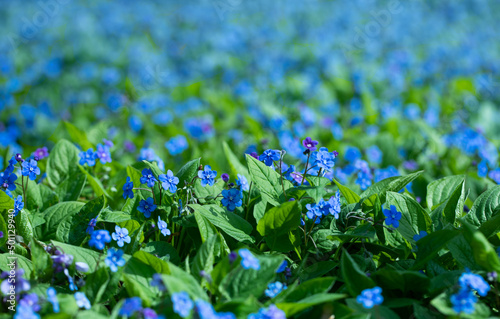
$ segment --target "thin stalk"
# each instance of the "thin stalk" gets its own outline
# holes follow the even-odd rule
[[[311,153],[309,151],[306,163],[304,172],[302,180],[300,186],[302,185],[305,179],[305,175],[306,175],[309,162],[310,156]]]
[[[282,169],[282,158],[280,158],[279,166],[280,176],[281,183],[284,196],[286,200],[287,198],[284,185]]]

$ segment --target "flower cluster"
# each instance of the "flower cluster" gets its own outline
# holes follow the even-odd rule
[[[91,148],[87,149],[87,151],[83,151],[79,153],[80,160],[79,163],[82,166],[86,164],[90,167],[94,166],[96,164],[96,160],[98,160],[103,164],[110,163],[112,162],[111,155],[110,146],[109,142],[108,144],[98,144],[95,151]]]
[[[465,272],[460,276],[459,281],[460,289],[457,293],[452,295],[450,299],[453,306],[454,311],[458,313],[462,312],[468,314],[472,314],[475,310],[475,304],[477,303],[478,299],[474,292],[477,292],[481,297],[485,297],[490,290],[490,286],[481,276],[469,272]]]

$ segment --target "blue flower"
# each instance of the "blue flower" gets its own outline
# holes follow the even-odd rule
[[[483,297],[486,296],[490,289],[490,285],[484,280],[482,276],[468,272],[464,272],[459,279],[459,283],[462,289],[472,289],[477,291],[479,295]]]
[[[467,314],[472,314],[475,310],[475,305],[478,299],[471,290],[467,289],[461,289],[458,293],[454,294],[449,298],[453,306],[453,310],[459,314],[459,313],[463,312]]]
[[[150,197],[145,200],[141,200],[137,209],[144,214],[146,218],[149,218],[150,217],[152,212],[157,208],[157,205],[154,204],[154,199],[151,197]]]
[[[246,318],[251,319],[286,319],[286,315],[284,311],[283,311],[273,304],[272,304],[267,308],[261,308],[258,313],[251,314]]]
[[[237,177],[236,182],[238,186],[239,186],[241,190],[248,191],[249,191],[249,185],[247,180],[245,176],[240,174],[237,174],[238,179]]]
[[[236,207],[240,207],[242,204],[242,196],[241,192],[237,189],[236,188],[232,188],[227,190],[223,190],[222,193],[223,198],[221,200],[222,205],[226,207],[229,211],[234,211]]]
[[[161,220],[159,215],[158,218],[158,228],[164,236],[166,236],[171,235],[171,231],[167,228],[167,222]]]
[[[40,168],[37,167],[37,163],[38,162],[33,159],[29,160],[27,160],[22,163],[22,175],[25,176],[29,176],[30,181],[31,180],[35,180],[36,176],[40,174]]]
[[[93,230],[94,232],[94,228],[96,225],[96,220],[97,219],[93,218],[89,221],[86,231],[87,234],[92,234]]]
[[[372,184],[371,177],[371,173],[368,173],[361,171],[359,172],[358,173],[357,178],[355,182],[356,184],[360,185],[361,190],[366,190]]]
[[[401,212],[398,212],[396,207],[393,204],[392,206],[391,204],[390,209],[391,210],[383,209],[383,213],[386,217],[385,222],[389,227],[391,224],[396,228],[400,227],[399,226],[399,220],[400,220],[402,216]]]
[[[172,193],[175,193],[177,189],[177,185],[179,182],[179,178],[175,176],[171,170],[168,170],[166,174],[159,175],[159,179],[162,185],[163,189],[168,190]]]
[[[110,248],[107,253],[107,256],[105,260],[105,264],[109,267],[112,272],[114,272],[118,271],[118,268],[124,266],[126,262],[122,255],[124,254],[123,250],[112,248]]]
[[[284,271],[285,271],[286,267],[287,269],[288,264],[287,260],[284,260],[276,272],[276,273],[280,273]]]
[[[336,156],[333,152],[329,152],[327,148],[325,147],[321,147],[317,152],[313,152],[311,155],[312,161],[314,165],[322,169],[327,172],[328,171],[332,170],[335,164],[334,160],[335,160]]]
[[[172,138],[168,141],[165,144],[165,146],[171,155],[175,156],[181,153],[188,148],[188,143],[185,137],[181,135]]]
[[[428,235],[429,234],[425,231],[420,231],[419,234],[414,235],[413,238],[414,241],[417,241],[424,237]]]
[[[281,152],[277,150],[276,150],[269,149],[265,151],[259,156],[259,160],[264,162],[267,166],[271,166],[273,165],[273,161],[278,161],[280,160]]]
[[[323,216],[323,213],[319,206],[314,204],[307,204],[306,207],[307,211],[306,216],[311,220],[315,219],[319,220],[319,218]]]
[[[134,194],[133,190],[134,186],[132,181],[131,181],[130,177],[127,176],[126,182],[123,187],[123,197],[124,199],[129,198],[131,199],[134,198]]]
[[[115,232],[113,232],[111,236],[112,236],[113,240],[117,241],[117,245],[120,247],[124,247],[124,243],[130,243],[131,241],[131,239],[129,235],[128,229],[119,227],[117,224],[115,227]]]
[[[375,145],[374,145],[365,150],[369,161],[375,164],[379,164],[382,162],[382,158],[383,154],[379,147]]]
[[[124,302],[118,313],[120,316],[124,316],[129,317],[133,315],[142,309],[142,302],[140,298],[138,297],[134,297],[130,298],[126,298]]]
[[[478,171],[477,173],[479,177],[483,178],[487,176],[488,170],[487,162],[483,160],[483,161],[480,162],[477,167]]]
[[[206,165],[203,170],[199,170],[198,172],[198,176],[201,180],[201,184],[204,188],[206,185],[213,186],[215,182],[215,177],[217,176],[217,172],[211,169],[211,166],[207,165]]]
[[[206,301],[200,299],[195,302],[195,311],[198,315],[200,319],[218,319],[217,315],[214,309],[212,304]]]
[[[270,283],[265,291],[265,295],[270,298],[274,298],[276,296],[284,290],[288,288],[287,287],[286,284],[280,283],[282,282],[276,281],[278,282]]]
[[[5,295],[9,295],[12,286],[14,286],[14,290],[16,295],[18,295],[25,291],[29,291],[31,288],[30,282],[22,277],[25,273],[24,269],[17,268],[14,273],[3,271],[0,276],[0,279],[5,279],[10,276],[12,276],[17,280],[11,284],[8,280],[3,280],[0,286],[0,291]]]
[[[185,292],[180,292],[178,293],[173,293],[171,297],[171,299],[173,303],[173,308],[175,313],[179,314],[182,318],[186,318],[190,313],[194,306],[194,304],[187,293]]]
[[[241,258],[242,258],[241,263],[244,269],[248,269],[253,268],[251,269],[259,270],[260,268],[260,263],[258,259],[247,249],[246,248],[244,249],[240,249],[238,253]]]
[[[163,283],[162,275],[158,273],[154,273],[152,277],[151,286],[156,287],[161,291],[165,291],[166,289],[164,282]]]
[[[140,179],[141,184],[147,184],[148,187],[152,187],[154,186],[156,181],[157,181],[152,172],[150,169],[145,168],[145,169],[142,170],[142,175]]]
[[[335,219],[338,219],[341,211],[340,195],[340,191],[338,190],[337,190],[336,194],[329,199],[328,204],[329,204],[328,211],[331,215],[333,215]]]
[[[24,204],[23,199],[21,195],[18,195],[16,199],[15,198],[14,207],[14,216],[18,216],[16,215],[24,208]]]
[[[69,283],[69,287],[71,291],[75,291],[79,289],[78,288],[74,281],[74,279],[69,273],[69,271],[66,267],[63,272],[66,276],[67,278]]]
[[[97,148],[95,155],[96,159],[98,159],[100,160],[102,164],[111,163],[112,161],[111,157],[110,150],[109,146],[100,144],[99,145],[98,143]]]
[[[8,172],[6,169],[6,171],[0,174],[0,187],[4,187],[5,189],[9,191],[13,191],[16,189],[16,185],[15,182],[17,179],[17,175],[11,172]]]
[[[74,296],[74,297],[79,308],[84,308],[88,310],[92,307],[91,306],[90,302],[86,296],[85,293],[81,292],[76,292]]]
[[[53,310],[54,313],[58,313],[60,311],[59,302],[58,302],[56,290],[52,287],[49,287],[47,290],[47,300],[52,304]]]
[[[105,246],[105,244],[111,242],[111,238],[108,231],[106,230],[95,230],[97,231],[93,231],[91,235],[91,239],[89,241],[89,246],[95,248],[99,250],[103,250]]]
[[[91,167],[95,165],[96,161],[96,155],[91,147],[85,152],[80,152],[79,155],[80,159],[79,164],[83,166],[84,165],[86,164]]]
[[[383,301],[384,299],[381,293],[382,293],[382,289],[378,286],[371,289],[366,289],[362,291],[360,295],[357,296],[356,301],[361,304],[362,304],[364,308],[370,309],[374,307],[376,305],[380,305]]]
[[[37,294],[35,293],[29,293],[31,294],[26,294],[21,300],[20,299],[19,306],[23,306],[27,308],[31,308],[34,312],[38,312],[41,308],[41,306],[39,304],[39,299]]]
[[[20,304],[16,309],[16,311],[13,317],[15,319],[39,319],[40,317],[40,315],[35,312],[32,308],[25,305]]]
[[[345,149],[344,157],[348,162],[352,163],[361,158],[361,153],[358,148],[354,147],[347,147],[346,151]]]

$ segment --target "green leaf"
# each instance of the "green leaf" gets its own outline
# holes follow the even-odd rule
[[[486,238],[489,238],[500,232],[500,208],[499,206],[494,212],[492,217],[490,218],[479,227],[479,231],[480,231],[484,234]]]
[[[226,158],[231,169],[236,178],[237,174],[241,174],[245,176],[249,176],[249,173],[247,168],[242,164],[240,162],[238,158],[232,151],[227,143],[228,142],[223,141],[223,148]]]
[[[180,264],[181,260],[177,252],[174,247],[170,244],[166,242],[162,241],[156,241],[154,242],[150,242],[146,244],[142,251],[149,253],[165,261],[169,261],[176,265]]]
[[[33,266],[32,262],[27,258],[23,256],[16,254],[11,254],[3,253],[5,254],[0,254],[0,270],[3,271],[7,271],[7,272],[11,270],[10,264],[15,260],[16,264],[17,262],[17,267],[24,270],[25,272],[23,276],[23,278],[27,279],[31,279],[32,278]]]
[[[213,235],[217,234],[217,231],[214,225],[206,218],[200,213],[196,211],[195,210],[194,215],[199,229],[202,242],[204,242]]]
[[[26,209],[22,209],[15,218],[16,231],[16,235],[18,235],[22,236],[25,242],[30,242],[32,239],[34,234],[33,227],[31,221],[32,215]]]
[[[1,213],[0,216],[0,232],[2,232],[4,234],[2,238],[0,238],[0,247],[6,247],[3,245],[5,245],[9,237],[8,226],[5,220],[2,215]]]
[[[250,296],[262,296],[269,283],[274,279],[276,270],[277,270],[283,261],[283,257],[267,255],[268,256],[255,256],[259,259],[260,265],[260,270],[250,269],[245,269],[240,265],[233,269],[222,281],[219,288],[222,295],[228,300],[239,299],[244,299]]]
[[[84,240],[87,235],[86,231],[89,222],[92,218],[96,218],[104,207],[105,203],[105,199],[103,195],[88,202],[75,214],[64,218],[57,228],[56,235],[56,239],[59,241],[75,245],[80,245]]]
[[[418,248],[417,257],[415,263],[411,268],[413,270],[421,270],[426,263],[430,260],[434,258],[442,248],[446,246],[449,241],[460,234],[460,231],[444,229],[429,234],[421,239],[417,242]]]
[[[44,280],[50,279],[52,275],[53,271],[52,265],[53,263],[51,256],[47,253],[42,245],[36,240],[32,240],[30,244],[32,264],[34,269],[34,272],[39,279]]]
[[[110,223],[118,223],[127,221],[131,219],[131,215],[128,213],[120,211],[113,211],[108,208],[104,208],[100,213],[97,219],[98,222],[102,221]]]
[[[11,209],[14,209],[14,200],[5,193],[6,192],[0,191],[0,212],[7,211]]]
[[[191,272],[196,279],[201,280],[200,272],[204,271],[208,274],[212,273],[215,256],[214,252],[216,243],[218,236],[215,234],[209,237],[201,246],[198,250],[192,263],[191,268]]]
[[[108,198],[112,198],[110,196],[105,189],[100,180],[96,178],[88,172],[87,172],[83,166],[78,165],[78,169],[84,174],[86,175],[88,181],[94,192],[96,196],[100,196],[104,195]]]
[[[308,308],[318,305],[326,303],[331,303],[337,300],[345,299],[348,296],[344,294],[336,294],[320,293],[322,294],[317,294],[303,299],[292,303],[277,303],[276,305],[279,309],[283,310],[288,318],[290,318],[294,315]]]
[[[474,255],[473,254],[472,247],[465,238],[464,234],[459,234],[461,235],[455,237],[448,242],[447,247],[450,251],[453,257],[462,267],[471,269],[472,270],[479,270],[473,259],[470,257]]]
[[[465,201],[468,195],[465,189],[465,180],[460,184],[458,185],[449,198],[446,202],[443,212],[447,222],[453,225],[458,217],[459,219],[463,212]]]
[[[52,239],[52,243],[66,254],[73,255],[75,262],[85,262],[89,267],[89,272],[93,272],[96,270],[96,266],[101,256],[101,254],[92,250],[85,248],[75,246],[53,240]]]
[[[95,272],[88,274],[86,278],[86,283],[83,289],[85,293],[91,304],[95,304],[99,302],[104,294],[106,290],[108,283],[110,279],[107,267],[101,267]],[[108,287],[111,289],[116,289],[116,287]]]
[[[436,180],[428,184],[427,189],[427,195],[426,199],[428,207],[432,210],[446,201],[455,191],[459,186],[465,182],[465,176],[461,175],[454,176],[448,176],[438,180]]]
[[[60,184],[56,187],[55,192],[60,200],[60,201],[64,202],[69,201],[75,201],[79,199],[80,195],[84,188],[87,178],[85,174],[76,174],[70,178],[65,180]]]
[[[432,231],[432,221],[428,213],[414,199],[407,195],[393,192],[387,192],[387,199],[386,208],[390,205],[394,205],[398,211],[402,213],[402,217],[400,221],[400,225],[397,229],[406,240],[413,241],[413,237],[415,234],[419,234],[419,231],[424,230],[429,233]]]
[[[379,270],[372,274],[371,278],[382,287],[383,291],[396,290],[400,291],[405,295],[409,293],[420,294],[426,294],[430,284],[430,280],[427,276],[415,271],[397,270],[389,268],[385,268]]]
[[[466,221],[477,227],[481,226],[485,222],[491,218],[495,212],[496,208],[500,205],[500,184],[486,191],[479,196],[474,202],[474,203],[466,217]]]
[[[167,290],[170,294],[184,291],[188,293],[193,300],[201,299],[207,301],[208,297],[204,290],[201,287],[197,280],[192,276],[178,267],[170,263],[169,262],[170,274],[166,275],[162,275],[162,278]]]
[[[346,250],[344,250],[341,259],[341,268],[342,278],[344,279],[348,292],[354,297],[358,296],[364,289],[372,288],[376,286],[373,280],[368,277],[359,267],[353,259]]]
[[[53,187],[57,186],[67,179],[75,175],[78,171],[79,151],[74,144],[66,140],[62,139],[53,148],[48,158],[46,171],[49,184]]]
[[[63,122],[66,129],[70,136],[72,141],[80,145],[82,149],[86,151],[90,148],[94,148],[94,146],[88,140],[86,135],[84,131],[81,130],[72,124],[68,122]]]
[[[323,277],[321,278],[317,278],[306,281],[297,286],[286,295],[285,300],[287,302],[297,302],[302,299],[318,294],[328,292],[333,285],[335,281],[335,277]]]
[[[257,226],[257,230],[261,235],[266,237],[266,241],[273,251],[280,245],[286,242],[287,244],[291,241],[288,238],[288,233],[293,230],[299,227],[301,214],[297,201],[293,201],[289,202],[286,202],[279,206],[271,208],[260,220]],[[294,248],[287,246],[276,250],[281,251],[288,251]]]
[[[60,203],[48,208],[46,211],[44,211],[42,216],[46,223],[41,226],[42,236],[43,239],[56,239],[56,234],[57,228],[64,218],[76,215],[80,209],[85,204],[80,202],[63,202],[65,203]]]
[[[197,204],[188,205],[196,212],[198,212],[214,225],[228,235],[239,241],[253,243],[254,239],[249,235],[252,231],[252,226],[247,221],[235,214],[227,211],[219,206],[215,205],[206,205],[202,206]]]
[[[361,195],[362,200],[368,205],[373,206],[374,203],[370,197],[375,194],[378,194],[381,202],[384,203],[387,192],[398,192],[402,189],[408,184],[420,176],[424,171],[419,171],[405,176],[391,177],[378,182],[372,185],[364,191]]]
[[[196,178],[201,158],[199,158],[190,161],[183,166],[177,173],[175,176],[179,178],[179,180],[178,187],[181,188],[185,186],[185,183],[190,183],[195,176]]]
[[[472,226],[465,222],[464,224],[465,232],[464,234],[472,249],[474,259],[477,264],[482,267],[487,271],[490,272],[494,271],[498,273],[500,272],[500,259],[496,251],[488,241],[486,237],[479,231]]]
[[[251,179],[257,187],[261,192],[263,198],[274,206],[278,206],[280,203],[280,198],[283,194],[283,187],[281,183],[280,175],[275,171],[261,162],[251,156],[247,154],[247,161],[249,172]],[[288,180],[284,179],[283,178],[283,183],[285,191],[293,186]]]
[[[333,180],[333,181],[337,186],[345,199],[347,200],[348,204],[354,204],[359,202],[361,198],[361,197],[351,190],[348,187],[344,186],[334,179]]]

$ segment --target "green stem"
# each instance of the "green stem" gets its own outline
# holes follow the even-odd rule
[[[309,162],[310,157],[310,153],[309,151],[305,167],[303,177],[300,185],[301,187],[305,179],[305,177],[307,170]]]

